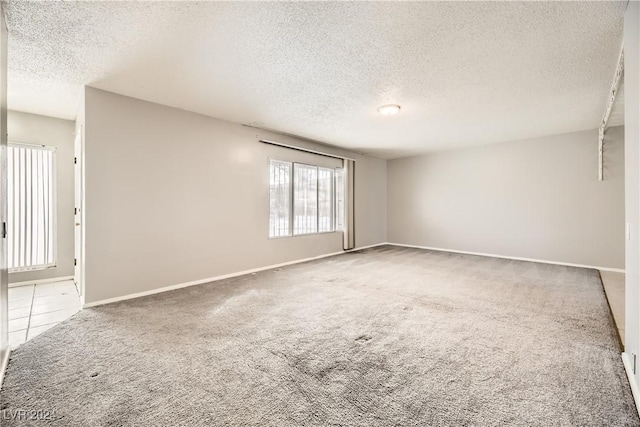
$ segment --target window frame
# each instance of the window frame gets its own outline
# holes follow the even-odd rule
[[[273,162],[290,163],[290,171],[291,175],[289,189],[289,199],[290,203],[289,210],[289,234],[278,236],[271,236],[271,227],[269,222],[267,231],[269,240],[318,235],[322,235],[336,233],[343,233],[344,229],[336,229],[337,204],[336,199],[336,170],[343,170],[345,167],[327,167],[305,162],[287,161],[269,157],[268,160],[268,172],[270,177],[271,163]],[[295,168],[295,164],[316,168],[316,231],[309,233],[295,233],[294,229],[295,225],[295,176],[296,178]],[[320,227],[319,179],[318,169],[331,170],[331,231],[318,231]],[[268,205],[269,213],[268,217],[271,218],[271,202],[270,189],[269,187]]]

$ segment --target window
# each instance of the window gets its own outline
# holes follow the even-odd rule
[[[318,217],[318,196],[317,167],[295,163],[294,166],[294,235],[317,233]]]
[[[344,169],[335,169],[335,195],[334,199],[335,207],[335,230],[344,231],[345,202],[344,198],[345,192]]]
[[[340,187],[344,185],[342,169],[333,169],[304,164],[270,160],[270,218],[269,233],[270,237],[278,237],[332,232],[343,230],[344,204],[343,200],[344,189]]]
[[[333,223],[334,221],[334,196],[333,169],[318,168],[318,232],[329,232],[334,231]]]
[[[291,193],[290,189],[291,177],[291,163],[272,160],[270,164],[270,237],[278,237],[290,235],[290,205]]]
[[[55,213],[54,186],[55,148],[18,144],[10,144],[7,149],[8,243],[8,263],[10,272],[24,271],[47,268],[55,265]]]

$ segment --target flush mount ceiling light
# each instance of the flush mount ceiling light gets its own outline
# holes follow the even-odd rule
[[[378,108],[377,110],[380,114],[387,115],[392,115],[396,114],[400,111],[401,107],[399,105],[395,104],[387,104],[389,105],[384,105]]]

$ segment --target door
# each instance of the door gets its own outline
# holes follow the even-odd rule
[[[74,230],[75,232],[74,281],[82,302],[84,304],[84,291],[83,258],[83,208],[83,195],[82,191],[83,185],[82,153],[83,149],[83,127],[81,124],[77,129],[74,142],[74,169],[75,173],[74,186],[75,202],[74,215],[75,225]]]

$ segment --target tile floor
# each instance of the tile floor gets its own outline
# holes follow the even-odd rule
[[[624,346],[625,320],[625,274],[605,271],[600,271],[602,280],[610,307],[623,344]]]
[[[75,285],[73,281],[62,281],[51,283],[31,285],[9,288],[8,314],[9,318],[9,341],[12,348],[16,347],[77,313],[81,308],[80,298]]]

